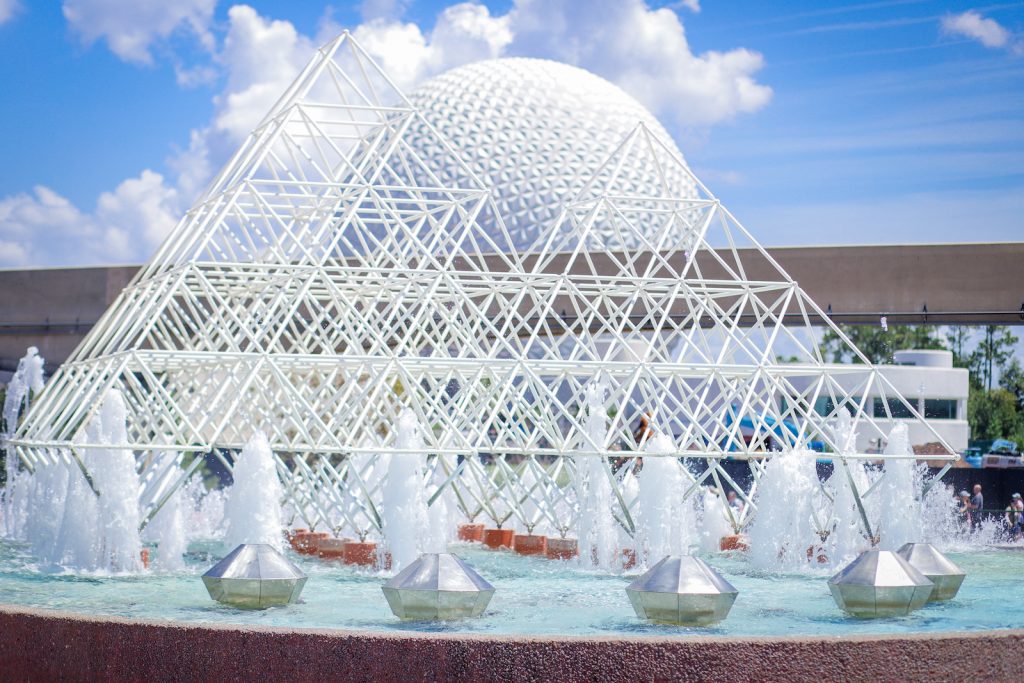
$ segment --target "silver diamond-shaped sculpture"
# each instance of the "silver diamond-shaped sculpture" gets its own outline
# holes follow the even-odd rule
[[[393,613],[401,619],[442,620],[479,616],[486,608],[495,590],[493,586],[479,575],[473,568],[456,555],[448,553],[425,553],[381,587]]]
[[[965,572],[930,544],[926,543],[906,543],[896,551],[899,556],[906,560],[934,584],[933,590],[928,601],[939,601],[952,599],[958,592],[965,578]]]
[[[249,608],[261,608],[292,603],[297,601],[308,578],[302,570],[271,546],[266,544],[241,544],[203,575],[202,579],[211,597],[216,601],[238,607]]]
[[[904,615],[923,606],[928,600],[934,584],[901,556],[892,551],[868,550],[861,554],[829,580],[828,584],[838,607],[857,617],[871,617]]]
[[[667,556],[634,581],[626,588],[626,592],[637,615],[641,618],[660,623],[702,626],[723,620],[728,614],[738,594],[738,590],[718,572],[700,558],[685,555],[681,556]]]

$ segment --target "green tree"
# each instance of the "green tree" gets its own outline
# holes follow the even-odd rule
[[[953,355],[953,363],[955,367],[968,368],[971,362],[971,354],[968,350],[973,335],[975,330],[974,326],[958,325],[954,325],[947,328],[945,337],[947,349],[951,351]]]
[[[968,403],[968,418],[971,428],[972,439],[993,439],[1008,438],[1024,444],[1024,420],[1018,409],[1016,397],[1005,389],[999,388],[991,390],[982,389],[970,392]]]
[[[935,326],[919,325],[890,325],[887,330],[880,325],[849,325],[843,324],[838,327],[873,364],[891,363],[894,351],[909,349],[945,349],[944,341],[938,337]],[[823,358],[838,363],[852,362],[857,363],[863,362],[833,329],[827,329],[822,338],[820,348]]]
[[[1019,340],[1011,331],[1008,326],[987,325],[984,329],[984,334],[972,356],[981,374],[982,384],[987,390],[992,390],[995,371],[1002,373],[1013,356],[1015,346]]]
[[[1024,413],[1024,369],[1017,358],[1013,356],[1001,370],[999,382],[1000,387],[1008,391],[1013,394],[1016,400],[1019,412]]]

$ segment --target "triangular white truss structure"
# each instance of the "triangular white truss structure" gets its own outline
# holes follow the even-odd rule
[[[851,412],[854,428],[887,438],[865,402],[870,393],[896,400],[920,420],[918,413],[856,349],[862,364],[838,367],[823,363],[811,320],[829,320],[659,138],[638,125],[529,251],[515,249],[488,188],[478,180],[467,187],[446,187],[405,140],[413,122],[421,132],[426,122],[346,32],[321,50],[48,385],[11,440],[26,467],[91,448],[83,432],[107,391],[119,389],[128,407],[128,444],[144,463],[168,460],[146,456],[154,451],[229,453],[242,447],[255,429],[268,434],[294,507],[308,523],[351,528],[363,536],[380,525],[378,453],[394,450],[393,420],[405,406],[416,412],[431,465],[434,499],[449,484],[468,517],[480,515],[568,529],[575,505],[572,488],[557,484],[563,470],[575,473],[575,455],[615,457],[641,449],[654,432],[670,436],[676,456],[704,458],[710,466],[693,484],[725,474],[713,464],[725,456],[761,460],[772,450],[803,449],[816,440],[847,457],[869,457],[836,440],[831,424],[841,410]],[[597,439],[584,428],[586,392],[595,381],[604,387],[609,428]],[[642,196],[618,183],[618,168],[626,158],[650,168],[651,183]],[[750,280],[740,254],[743,247],[776,274],[768,280]],[[691,177],[697,195],[679,199],[664,178]],[[618,492],[620,522],[631,529],[630,503]],[[438,135],[436,149],[450,150],[449,165],[462,163]],[[779,363],[779,348],[798,355],[797,362]],[[483,467],[480,454],[496,455],[496,465]],[[827,396],[830,413],[814,409]]]

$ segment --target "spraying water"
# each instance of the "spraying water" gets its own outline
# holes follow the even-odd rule
[[[37,471],[31,516],[33,520],[27,532],[36,555],[68,569],[117,573],[132,573],[142,571],[139,502],[140,487],[134,453],[129,449],[116,447],[128,443],[125,401],[120,391],[113,389],[107,393],[96,414],[84,428],[84,441],[91,446],[79,449],[82,468],[71,454],[65,454],[67,464],[51,465],[47,474]],[[91,475],[92,486],[87,479],[82,467]],[[52,526],[52,532],[42,528],[43,524]]]
[[[139,500],[140,488],[134,454],[130,449],[113,447],[95,450],[90,455],[89,468],[95,485],[100,494],[98,501],[99,525],[99,568],[115,572],[136,572],[142,569],[141,556]],[[122,394],[116,389],[108,392],[99,411],[100,443],[115,445],[128,443],[126,423],[127,412]]]
[[[907,542],[919,542],[923,540],[923,511],[917,492],[921,490],[921,478],[914,459],[898,458],[885,459],[883,480],[880,484],[878,507],[880,512],[879,530],[880,548],[894,551]],[[892,427],[884,455],[912,455],[907,426],[901,423]]]
[[[186,491],[180,488],[174,491],[145,528],[145,538],[156,543],[157,549],[154,566],[162,571],[175,572],[184,569],[183,556],[187,550],[187,538],[183,498],[188,495]],[[163,469],[161,465],[176,461],[178,453],[166,451],[159,457],[163,462],[156,466]]]
[[[96,532],[99,522],[99,504],[97,498],[78,465],[73,463],[67,466],[67,490],[57,543],[51,557],[54,562],[65,567],[86,570],[97,570],[100,566],[100,549],[99,538]],[[87,468],[91,461],[90,452],[86,451],[83,455]],[[94,427],[86,432],[94,435],[99,430]]]
[[[396,451],[391,456],[382,493],[381,515],[386,546],[391,555],[393,571],[399,571],[413,562],[423,550],[428,528],[427,507],[423,489],[423,443],[420,437],[418,420],[411,408],[404,408],[399,415],[396,424]]]
[[[23,408],[27,410],[29,404],[30,392],[39,393],[44,387],[43,375],[44,359],[38,355],[38,349],[34,346],[28,348],[25,356],[21,359],[11,380],[8,384],[2,410],[3,430],[0,434],[0,446],[7,449],[5,461],[6,485],[3,494],[3,515],[6,535],[13,537],[20,537],[24,535],[26,519],[26,499],[30,485],[27,474],[19,473],[18,458],[13,449],[6,446],[6,441],[14,435],[18,422],[18,418]]]
[[[862,495],[868,488],[867,475],[862,463],[838,458],[834,460],[835,468],[832,475],[826,483],[826,487],[832,492],[833,500],[832,513],[828,527],[830,531],[826,545],[827,557],[833,566],[840,566],[853,559],[862,551],[870,548],[871,542],[866,535],[862,513],[853,490],[854,485]],[[869,515],[866,499],[861,499],[861,505],[865,506],[864,513]]]
[[[68,481],[68,470],[62,462],[46,463],[37,463],[35,475],[31,478],[27,507],[25,534],[33,554],[42,560],[53,561],[58,555],[57,546]],[[96,532],[91,530],[90,535]]]
[[[233,471],[234,483],[228,492],[225,507],[225,516],[227,527],[225,538],[228,548],[232,549],[242,543],[265,543],[281,550],[283,543],[281,506],[282,488],[277,472],[273,454],[266,436],[262,431],[256,431],[249,440],[236,461]]]
[[[578,536],[581,550],[580,559],[583,564],[609,569],[615,566],[618,545],[613,520],[611,516],[612,502],[612,488],[603,458],[590,456],[576,456],[577,473],[576,482],[579,505]],[[588,448],[602,447],[607,437],[607,419],[604,405],[605,385],[599,381],[588,385],[586,392],[587,418],[584,426],[589,439]]]
[[[819,485],[815,464],[815,454],[809,451],[791,451],[776,455],[769,460],[761,477],[755,501],[759,511],[750,528],[750,560],[757,567],[768,570],[797,570],[806,567],[808,562],[807,550],[820,542],[813,523],[815,512],[814,503]]]
[[[722,498],[711,488],[705,490],[701,498],[702,510],[700,544],[701,550],[705,552],[717,552],[720,548],[720,539],[733,533]]]
[[[675,503],[682,490],[681,475],[675,457],[654,457],[659,454],[670,454],[674,452],[674,443],[666,434],[657,434],[648,441],[645,451],[652,456],[645,458],[643,468],[639,475],[639,534],[645,550],[643,555],[648,567],[668,555],[681,553],[682,545],[679,532],[680,506]]]

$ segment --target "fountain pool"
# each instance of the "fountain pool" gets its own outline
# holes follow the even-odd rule
[[[1020,568],[1024,552],[990,549],[948,553],[969,575],[957,597],[948,603],[932,603],[904,618],[864,620],[848,617],[835,606],[826,583],[831,570],[796,573],[763,572],[736,553],[705,556],[741,592],[728,618],[713,627],[693,628],[648,624],[636,618],[623,589],[635,574],[581,569],[574,564],[484,550],[473,544],[453,544],[450,549],[466,559],[498,589],[488,609],[481,618],[450,622],[403,622],[392,616],[380,588],[386,576],[287,552],[310,577],[300,604],[258,611],[229,609],[210,600],[198,576],[227,551],[220,543],[192,543],[183,572],[120,576],[47,573],[36,566],[26,547],[0,540],[0,603],[143,620],[170,620],[176,622],[392,632],[418,631],[463,634],[558,636],[808,636],[931,633],[1013,628],[1024,622],[1024,602],[1008,598],[1019,594]]]

